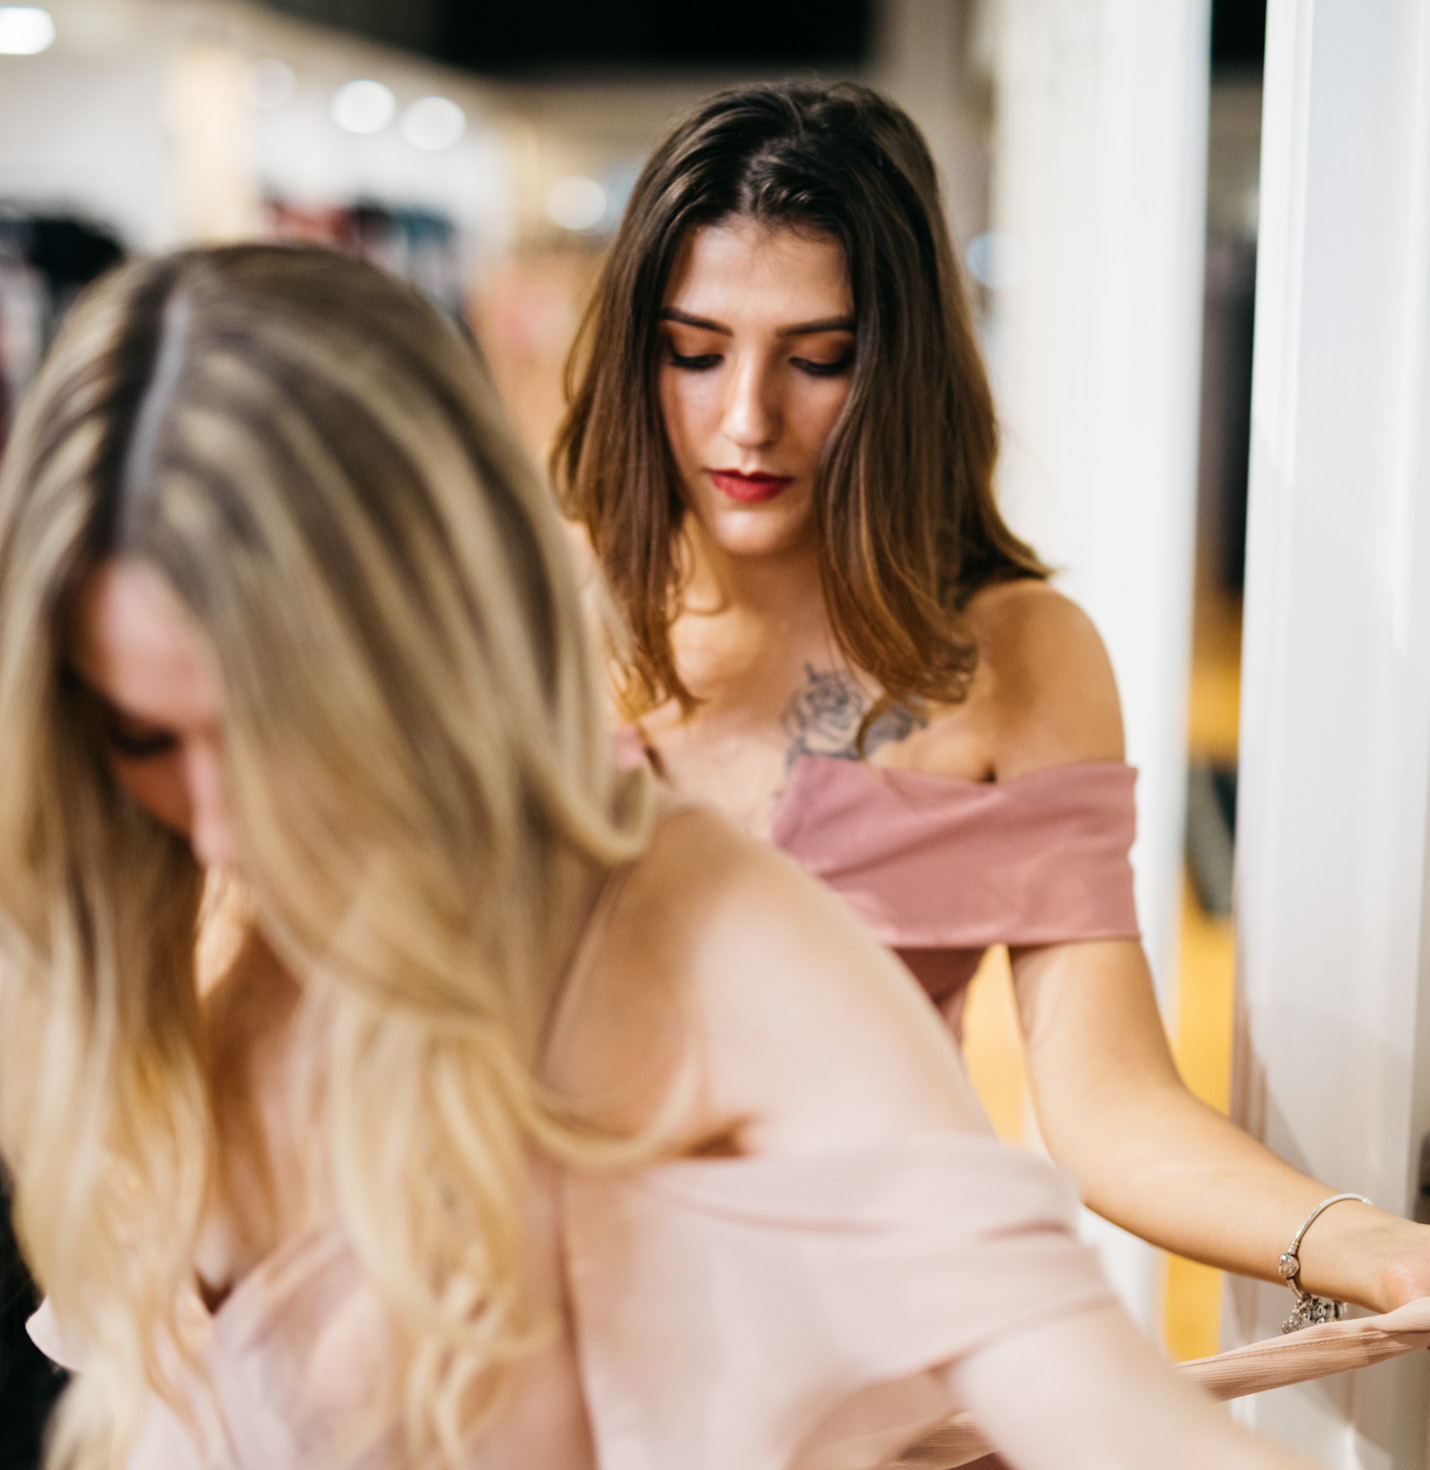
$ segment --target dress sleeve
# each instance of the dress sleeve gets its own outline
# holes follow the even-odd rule
[[[1006,783],[978,783],[868,766],[864,763],[806,757],[796,764],[772,827],[772,840],[843,897],[884,943],[898,950],[980,950],[994,944],[1030,945],[1077,940],[1138,937],[1130,853],[1136,829],[1134,768],[1118,762],[1046,767]]]
[[[937,1369],[995,1340],[1110,1300],[1094,1256],[1072,1233],[1075,1198],[1067,1181],[1042,1159],[1005,1148],[983,1135],[945,1135],[884,1150],[800,1158],[713,1160],[666,1165],[631,1176],[571,1175],[563,1187],[564,1234],[582,1377],[601,1464],[626,1470],[729,1470],[855,1470],[879,1465],[957,1409]]]

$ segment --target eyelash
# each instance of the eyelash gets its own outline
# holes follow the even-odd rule
[[[104,731],[105,742],[116,755],[123,759],[142,761],[156,758],[171,752],[175,746],[174,736],[164,733],[141,736],[129,736],[113,727]]]
[[[683,370],[699,372],[707,371],[717,365],[721,360],[721,356],[717,354],[709,354],[690,356],[682,356],[671,350],[670,355],[670,361],[673,366]]]
[[[841,375],[849,369],[853,361],[853,354],[849,353],[835,361],[819,363],[803,359],[791,359],[792,363],[808,375],[815,377],[832,377]]]
[[[790,359],[791,364],[807,375],[818,378],[839,376],[848,370],[854,360],[851,352],[833,362],[821,363],[799,358]],[[684,371],[705,372],[717,366],[722,359],[721,354],[707,354],[691,356],[683,356],[671,351],[669,358],[671,365]]]

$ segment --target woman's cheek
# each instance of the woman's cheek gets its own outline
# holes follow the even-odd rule
[[[711,395],[707,386],[691,375],[668,373],[663,376],[660,394],[661,410],[671,451],[678,465],[688,473],[697,468],[703,459],[703,445],[708,437],[707,422]]]
[[[819,425],[818,444],[821,449],[835,428],[849,396],[850,386],[847,379],[837,379],[820,386],[828,390],[821,394],[820,400],[811,416]]]
[[[661,372],[659,383],[659,403],[667,440],[672,453],[679,463],[683,461],[685,444],[688,436],[685,431],[685,419],[678,383],[673,380],[673,374],[667,369]]]

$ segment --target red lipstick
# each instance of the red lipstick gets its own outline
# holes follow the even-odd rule
[[[745,473],[734,470],[710,470],[709,474],[716,488],[724,495],[736,501],[748,504],[766,502],[775,498],[794,481],[792,476],[779,476],[762,473]]]

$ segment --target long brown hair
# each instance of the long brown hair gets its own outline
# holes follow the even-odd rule
[[[1046,574],[1046,568],[1002,520],[992,492],[998,433],[992,398],[940,204],[935,168],[919,131],[902,111],[865,86],[798,81],[727,90],[708,99],[658,147],[637,182],[567,366],[568,411],[552,454],[551,471],[567,515],[583,524],[630,630],[630,646],[621,650],[623,703],[634,716],[674,696],[687,710],[696,703],[677,671],[669,633],[681,605],[677,540],[684,510],[658,404],[659,316],[678,251],[691,230],[738,217],[825,234],[842,245],[856,309],[856,345],[850,396],[825,449],[816,491],[824,595],[836,640],[851,664],[876,676],[888,700],[960,701],[977,661],[977,649],[960,613],[969,596],[991,582]]]

